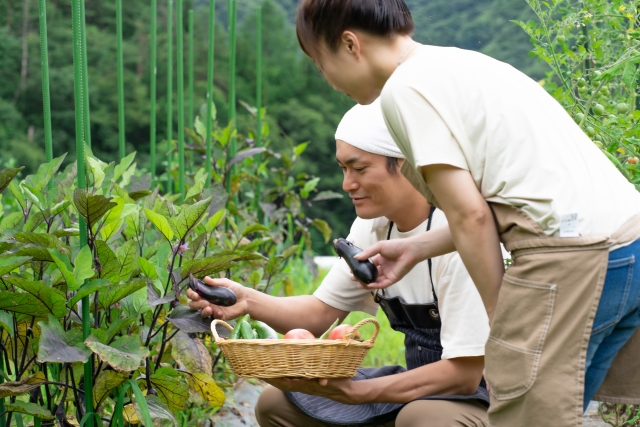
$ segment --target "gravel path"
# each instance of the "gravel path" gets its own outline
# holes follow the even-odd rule
[[[258,384],[253,384],[245,380],[239,380],[232,396],[230,392],[227,396],[227,400],[223,408],[212,417],[213,427],[259,427],[255,417],[254,409],[263,386]],[[583,427],[604,427],[611,426],[602,420],[598,412],[598,407],[596,402],[591,402],[584,418]]]

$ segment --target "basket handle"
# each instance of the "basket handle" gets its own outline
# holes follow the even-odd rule
[[[343,339],[347,339],[351,340],[354,336],[356,331],[361,327],[369,323],[373,323],[375,328],[374,332],[371,338],[365,341],[365,342],[369,343],[374,344],[376,338],[379,332],[380,328],[378,321],[374,318],[366,318],[354,325],[352,329],[345,335]]]
[[[230,331],[232,332],[234,328],[230,325],[224,321],[219,319],[215,319],[211,324],[211,330],[214,337],[215,342],[217,343],[221,341],[224,341],[226,339],[219,337],[219,336],[216,329],[216,325],[219,324],[225,327]]]

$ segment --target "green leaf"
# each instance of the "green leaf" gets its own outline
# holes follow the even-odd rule
[[[211,275],[229,268],[237,262],[242,261],[259,260],[264,259],[260,254],[251,252],[225,252],[227,251],[215,254],[211,256],[183,263],[181,271],[181,277],[183,280],[192,274],[197,278],[201,279],[206,276]]]
[[[636,66],[630,61],[625,64],[623,74],[621,80],[629,88],[633,90],[637,85],[637,80],[636,76],[637,72]]]
[[[43,304],[34,296],[26,293],[19,293],[4,291],[0,293],[0,310],[3,310],[26,315],[33,316],[37,318],[46,318],[50,312],[47,307]]]
[[[185,202],[190,203],[199,201],[202,197],[202,193],[204,189],[206,183],[209,178],[206,174],[204,174],[194,182],[194,184],[188,191],[185,198]]]
[[[226,166],[228,171],[232,165],[236,164],[248,158],[261,153],[262,153],[268,150],[264,147],[258,147],[254,148],[251,148],[240,152],[229,161]]]
[[[203,318],[200,314],[200,311],[192,310],[187,305],[178,305],[170,314],[166,319],[182,331],[189,333],[207,332],[211,331],[211,324],[212,320]]]
[[[306,182],[303,188],[300,192],[300,193],[304,198],[308,198],[311,191],[315,189],[317,185],[320,180],[320,178],[315,178]]]
[[[42,164],[35,175],[31,175],[26,177],[24,183],[40,192],[45,188],[51,179],[58,170],[63,161],[66,156],[66,154],[63,155],[47,163]]]
[[[300,245],[293,245],[288,248],[284,250],[281,256],[282,256],[282,259],[286,259],[293,255],[298,250],[299,246]]]
[[[138,319],[132,318],[122,318],[124,319],[119,319],[111,323],[108,328],[105,335],[105,343],[110,342],[119,332],[133,324]]]
[[[329,243],[328,242],[331,236],[332,231],[330,227],[326,221],[319,219],[314,219],[311,224],[313,226],[322,234],[325,243]]]
[[[25,166],[17,168],[8,168],[0,171],[0,193],[2,193],[9,185],[13,179]]]
[[[185,377],[191,389],[196,392],[210,405],[215,407],[219,407],[223,405],[226,398],[224,393],[217,385],[210,375],[202,373],[192,373],[192,375],[186,375]]]
[[[212,375],[212,359],[210,354],[202,342],[199,338],[191,338],[186,332],[179,331],[172,340],[172,347],[171,354],[175,360],[180,361],[191,374],[198,373]]]
[[[305,143],[298,144],[298,145],[294,147],[294,154],[299,157],[306,149],[309,144],[309,142],[303,142]]]
[[[128,373],[109,370],[102,370],[96,379],[93,388],[94,406],[99,406],[103,399],[108,396],[111,392],[113,390],[125,381],[128,377]]]
[[[102,279],[95,279],[86,283],[79,288],[76,293],[67,304],[68,307],[73,307],[84,297],[92,294],[95,292],[111,287],[113,285],[108,280]]]
[[[80,285],[82,285],[86,279],[92,278],[96,274],[92,268],[93,262],[93,257],[90,249],[88,245],[85,245],[80,251],[76,257],[74,262],[75,266],[73,273],[77,283]]]
[[[14,326],[13,317],[9,312],[0,310],[0,328],[6,330],[10,336],[14,336]],[[0,331],[0,335],[2,335],[1,329]]]
[[[321,201],[335,199],[340,199],[344,197],[342,194],[331,191],[329,190],[325,190],[327,191],[322,191],[317,194],[312,200],[313,201]]]
[[[117,249],[116,254],[120,265],[117,273],[118,277],[118,280],[112,280],[113,282],[128,281],[132,272],[138,267],[137,260],[138,256],[137,249],[138,251],[136,240],[129,240]]]
[[[102,195],[94,195],[90,194],[86,191],[79,189],[75,189],[73,197],[74,204],[80,214],[86,221],[88,226],[91,227],[95,224],[111,209],[118,205],[110,200],[113,198],[108,198]]]
[[[100,232],[100,238],[105,241],[109,241],[119,236],[119,231],[121,230],[124,223],[124,219],[120,219],[113,222],[106,223],[101,227]]]
[[[24,217],[22,212],[14,212],[10,214],[5,215],[0,223],[0,231],[8,229],[16,228],[21,221],[22,221]]]
[[[111,249],[104,241],[98,240],[96,243],[96,247],[99,263],[98,270],[100,278],[104,278],[112,281],[119,282],[117,274],[120,265],[115,253]]]
[[[91,352],[81,341],[77,339],[78,335],[71,332],[73,331],[66,332],[60,323],[56,318],[49,316],[48,322],[42,321],[38,323],[41,329],[37,358],[39,363],[47,362],[56,363],[62,363],[85,362],[89,359]]]
[[[205,230],[209,233],[210,233],[217,227],[228,212],[226,209],[222,209],[209,218],[205,226]]]
[[[113,182],[117,182],[124,173],[130,166],[135,158],[136,152],[133,152],[122,159],[119,164],[115,166],[114,173],[112,180]]]
[[[50,420],[54,419],[54,417],[49,410],[37,404],[33,403],[29,403],[17,401],[13,403],[5,403],[4,409],[7,411],[16,412],[31,415],[37,418],[44,420]]]
[[[170,243],[173,238],[173,231],[166,217],[146,208],[145,207],[144,211],[147,217],[156,227],[163,235]]]
[[[138,257],[138,263],[143,274],[147,277],[151,279],[155,279],[158,278],[158,273],[157,275],[156,267],[143,257]]]
[[[270,231],[270,228],[267,227],[261,224],[254,224],[249,226],[242,231],[241,236],[243,237],[252,233]]]
[[[90,156],[86,156],[87,165],[88,172],[93,176],[93,180],[95,188],[99,188],[102,184],[105,177],[105,174],[101,166],[101,162],[94,158]]]
[[[143,278],[138,280],[134,280],[121,284],[113,285],[101,293],[100,291],[99,300],[100,305],[105,309],[109,308],[112,305],[129,295],[145,287],[147,282]]]
[[[21,243],[30,244],[41,246],[45,248],[52,248],[56,249],[60,252],[67,255],[71,253],[70,249],[59,239],[51,234],[27,232],[19,232],[14,235],[15,239]]]
[[[177,216],[171,218],[169,223],[178,236],[180,240],[183,240],[189,233],[199,222],[202,218],[213,199],[213,195],[192,205],[182,205],[180,212]]]
[[[31,257],[33,262],[34,261],[53,262],[53,259],[47,249],[39,246],[30,245],[26,245],[17,250],[15,255],[22,256],[27,256]]]
[[[17,381],[13,381],[5,382],[0,384],[0,399],[11,396],[16,396],[27,393],[45,383],[46,379],[43,372],[38,372],[35,374]]]
[[[17,296],[30,295],[38,302],[34,304],[40,306],[44,305],[50,314],[57,318],[60,318],[67,314],[66,303],[66,295],[54,288],[46,284],[42,281],[30,281],[13,277],[3,279],[28,293],[26,294],[14,294]],[[2,309],[9,311],[19,312],[17,310],[5,307],[0,307]],[[24,310],[20,312],[36,316],[36,314]],[[38,307],[36,312],[40,313],[40,307]],[[48,317],[46,315],[36,317]]]
[[[57,249],[51,249],[48,250],[52,260],[56,265],[60,271],[64,278],[66,283],[69,290],[76,290],[81,284],[77,282],[76,278],[73,274],[71,265],[69,259],[69,257],[65,254],[60,253]]]
[[[167,405],[170,410],[175,411],[179,411],[185,409],[189,394],[189,386],[186,384],[181,382],[179,377],[174,377],[162,374],[153,374],[150,378],[152,386],[158,393],[158,397]]]
[[[145,398],[148,409],[149,415],[153,420],[158,421],[153,425],[160,425],[164,424],[163,421],[168,421],[175,427],[179,425],[175,417],[171,411],[158,396],[152,395],[146,395]],[[136,400],[135,412],[138,419],[144,419]]]
[[[0,257],[0,276],[7,274],[31,260],[31,256],[11,256],[7,257]]]
[[[140,367],[142,360],[149,355],[149,349],[142,345],[138,336],[123,336],[117,339],[109,346],[101,343],[95,336],[91,335],[85,340],[85,344],[104,362],[108,364],[116,371],[125,372],[130,372],[135,370]]]

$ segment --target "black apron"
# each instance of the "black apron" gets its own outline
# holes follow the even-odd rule
[[[405,354],[407,369],[411,370],[441,360],[443,350],[440,339],[441,323],[438,307],[438,302],[433,283],[431,268],[432,264],[429,258],[428,263],[434,302],[426,304],[408,304],[400,297],[386,298],[375,293],[374,298],[388,318],[392,329],[405,334]],[[375,403],[355,405],[344,404],[322,397],[296,392],[286,392],[287,397],[306,414],[319,421],[342,426],[377,426],[393,421],[404,404],[390,403]],[[469,395],[442,395],[422,397],[416,400],[474,400],[489,406],[490,397],[483,378],[475,394]],[[404,367],[396,365],[377,368],[360,368],[352,380],[356,381],[377,378],[401,373],[407,371]],[[429,231],[435,207],[432,206],[428,221],[427,231]],[[388,241],[393,225],[391,221],[387,238]]]

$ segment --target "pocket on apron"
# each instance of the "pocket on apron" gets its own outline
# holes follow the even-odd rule
[[[486,349],[485,359],[488,381],[493,395],[499,400],[507,400],[517,398],[527,392],[535,382],[540,358],[553,312],[557,285],[521,279],[505,273],[500,291],[495,315]]]

